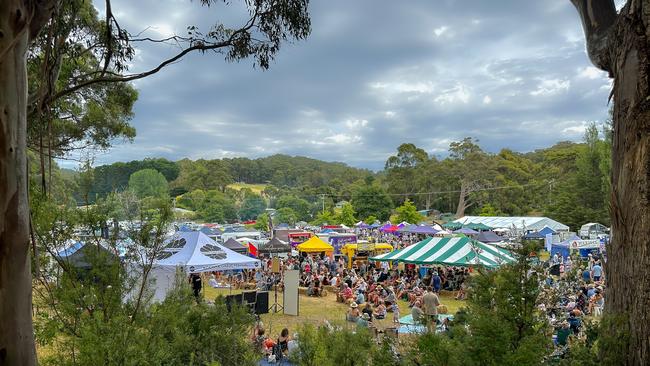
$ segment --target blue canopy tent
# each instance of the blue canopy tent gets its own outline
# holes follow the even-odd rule
[[[556,232],[552,229],[547,226],[546,225],[543,229],[539,230],[539,232],[538,233],[544,237],[548,234],[556,234]]]
[[[589,254],[594,252],[598,253],[600,250],[600,240],[583,240],[579,237],[574,235],[574,236],[562,242],[552,244],[551,249],[551,256],[556,254],[565,257],[569,256],[572,250],[579,252],[580,256],[584,258],[588,257]]]
[[[191,232],[192,230],[192,229],[185,225],[183,225],[179,227],[178,231],[181,232]]]

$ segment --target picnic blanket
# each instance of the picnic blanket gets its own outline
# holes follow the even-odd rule
[[[416,324],[413,319],[411,313],[399,319],[400,324],[399,333],[402,334],[423,333],[426,331],[426,327],[420,324]],[[438,314],[438,319],[441,324],[443,320],[448,319],[451,321],[453,320],[454,316],[449,314]],[[439,324],[436,331],[441,331],[442,329]]]

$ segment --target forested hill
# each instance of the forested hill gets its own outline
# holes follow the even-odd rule
[[[611,145],[609,130],[599,131],[595,124],[586,129],[584,143],[560,142],[551,147],[521,154],[504,148],[496,154],[483,151],[476,139],[468,138],[450,143],[448,156],[443,159],[428,155],[426,151],[410,143],[400,145],[395,153],[387,159],[384,170],[378,173],[349,166],[343,163],[327,162],[309,158],[278,155],[255,159],[241,158],[182,160],[175,162],[158,158],[99,166],[92,170],[91,179],[78,179],[75,198],[78,203],[92,202],[128,188],[141,197],[162,194],[173,197],[176,206],[196,212],[198,219],[214,222],[254,219],[268,207],[283,210],[285,221],[332,221],[345,200],[351,204],[347,211],[348,220],[386,220],[400,212],[397,208],[407,201],[416,209],[430,212],[449,213],[458,217],[469,214],[480,215],[509,215],[513,216],[544,215],[565,223],[574,229],[587,222],[609,223],[608,207]],[[71,180],[69,173],[60,175],[64,179]]]
[[[90,197],[104,197],[110,192],[124,190],[128,185],[130,174],[143,169],[154,169],[160,172],[170,184],[172,196],[178,195],[188,191],[217,189],[223,191],[227,185],[237,182],[256,184],[270,184],[276,187],[289,187],[308,186],[319,187],[333,183],[348,184],[373,173],[368,170],[355,168],[339,162],[328,162],[305,157],[276,154],[268,157],[254,159],[244,158],[231,158],[207,160],[201,159],[194,161],[186,159],[175,162],[160,158],[126,162],[119,162],[94,168],[94,182],[90,191]]]

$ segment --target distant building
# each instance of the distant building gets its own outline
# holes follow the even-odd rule
[[[581,238],[586,238],[591,239],[596,238],[600,235],[606,235],[609,233],[610,229],[604,225],[597,223],[589,223],[582,225],[578,233]]]
[[[494,229],[500,228],[507,229],[515,229],[522,232],[537,231],[542,230],[545,226],[557,232],[568,232],[570,227],[547,217],[513,217],[491,216],[466,216],[453,221],[464,225],[472,223],[475,224],[483,224],[489,226]]]

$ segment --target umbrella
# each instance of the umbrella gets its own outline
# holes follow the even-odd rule
[[[491,230],[493,228],[482,223],[470,223],[463,226],[474,230],[483,231]]]
[[[442,227],[446,229],[455,230],[462,228],[462,224],[461,223],[453,222],[449,222],[442,225]]]
[[[464,227],[457,230],[453,231],[453,233],[470,235],[474,235],[479,234],[479,232],[469,228]]]

